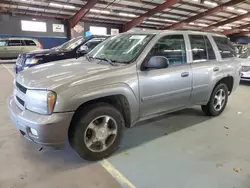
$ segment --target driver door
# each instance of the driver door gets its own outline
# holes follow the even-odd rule
[[[169,35],[165,36],[158,40],[146,57],[143,63],[140,71],[138,71],[140,96],[141,101],[140,108],[141,116],[146,116],[155,114],[166,111],[170,111],[187,106],[189,103],[191,95],[192,83],[192,72],[190,64],[187,63],[186,50],[184,36],[180,34],[181,35]],[[166,68],[159,69],[143,70],[143,64],[148,61],[152,56],[163,56],[167,58],[169,62],[169,66]]]

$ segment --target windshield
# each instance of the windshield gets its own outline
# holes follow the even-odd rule
[[[72,39],[69,41],[65,43],[64,43],[61,45],[57,47],[56,48],[56,49],[65,50],[72,50],[79,45],[84,42],[85,38],[83,37],[78,37],[73,39]]]
[[[139,55],[144,48],[154,35],[152,34],[134,34],[130,33],[132,34],[124,34],[112,37],[103,42],[91,51],[88,56],[92,58],[100,59],[104,59],[117,63],[129,63],[139,56]]]
[[[249,59],[250,57],[250,49],[247,49],[244,53],[239,56],[239,58]]]

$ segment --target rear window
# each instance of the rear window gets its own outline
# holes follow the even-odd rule
[[[0,47],[3,46],[7,46],[7,40],[0,40]]]
[[[21,40],[9,40],[8,45],[9,46],[22,46],[23,44]]]
[[[224,37],[213,36],[213,38],[218,48],[221,55],[222,59],[226,58],[235,57],[236,55],[235,49],[231,43],[228,38]]]
[[[36,43],[34,41],[30,40],[24,40],[24,41],[27,47],[28,46],[36,46]]]

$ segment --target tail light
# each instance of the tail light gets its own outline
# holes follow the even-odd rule
[[[43,50],[43,46],[39,40],[38,42],[41,50],[42,48]]]

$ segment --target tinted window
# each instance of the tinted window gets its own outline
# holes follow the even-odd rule
[[[236,56],[236,53],[234,48],[230,41],[225,37],[220,37],[214,36],[213,38],[218,48],[222,58],[228,58]]]
[[[61,45],[55,48],[58,48],[56,49],[67,50],[72,50],[85,41],[85,38],[83,37],[76,37],[78,38],[74,38],[67,42],[62,44],[63,45]]]
[[[170,65],[176,65],[185,64],[186,62],[186,55],[185,44],[183,35],[169,35],[160,39],[151,50],[148,55],[146,59],[147,60],[154,56],[163,56],[167,58],[169,62]]]
[[[7,40],[0,40],[0,47],[3,46],[7,46]]]
[[[190,35],[189,37],[191,45],[193,60],[194,61],[198,61],[207,60],[207,55],[205,39],[204,39],[203,35]]]
[[[207,52],[208,56],[208,59],[211,60],[216,59],[215,53],[213,48],[208,38],[206,37],[208,36],[204,36],[205,41],[206,45]]]
[[[8,46],[22,46],[23,45],[21,40],[9,40]]]
[[[199,35],[190,35],[189,37],[191,45],[193,60],[194,61],[203,61],[216,59],[216,57],[212,46],[207,36]]]
[[[24,41],[27,47],[28,46],[36,46],[36,43],[34,41],[30,40],[26,40]]]
[[[89,52],[91,50],[105,39],[94,39],[96,40],[92,40],[88,42],[85,44],[88,48]]]

